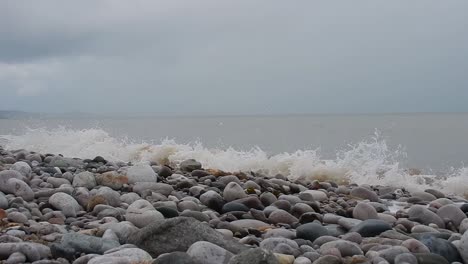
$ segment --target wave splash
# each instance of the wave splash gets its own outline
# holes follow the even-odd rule
[[[415,175],[406,168],[402,168],[399,161],[405,159],[406,155],[402,147],[395,149],[389,149],[384,139],[377,133],[370,139],[362,141],[338,152],[334,160],[322,160],[319,149],[311,150],[298,150],[292,153],[282,153],[271,155],[257,147],[247,151],[240,151],[231,147],[226,149],[212,148],[207,148],[200,142],[195,142],[191,144],[178,144],[174,140],[166,139],[158,143],[146,142],[137,143],[127,138],[116,138],[111,136],[104,130],[97,128],[78,130],[61,127],[53,130],[42,128],[28,129],[21,135],[0,135],[0,143],[7,149],[25,149],[42,153],[62,154],[67,157],[90,158],[100,155],[109,160],[139,162],[155,161],[159,163],[178,163],[189,158],[193,158],[199,161],[207,168],[231,172],[242,171],[253,171],[273,175],[280,173],[288,176],[290,180],[309,181],[314,179],[363,184],[382,185],[404,187],[410,190],[422,190],[426,188],[437,188],[446,193],[468,196],[468,168],[453,169],[445,175]]]

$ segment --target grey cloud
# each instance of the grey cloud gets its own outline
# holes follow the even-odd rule
[[[468,111],[462,99],[468,97],[466,71],[468,67],[468,19],[465,13],[468,7],[468,1],[443,2],[432,0],[378,2],[374,1],[344,1],[340,3],[309,1],[216,1],[212,0],[192,1],[81,1],[72,3],[61,1],[0,1],[0,69],[9,69],[0,74],[0,91],[10,99],[4,107],[43,111],[139,112],[176,113],[270,113],[433,111]]]

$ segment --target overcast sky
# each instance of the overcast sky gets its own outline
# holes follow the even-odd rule
[[[346,1],[222,0],[146,1],[140,0],[38,1],[0,0],[0,109],[9,109],[42,112],[67,112],[72,111],[114,113],[207,114],[240,114],[422,112],[468,111],[468,0],[393,0],[389,1],[371,0]]]

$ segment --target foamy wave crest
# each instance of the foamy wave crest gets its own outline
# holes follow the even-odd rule
[[[468,188],[468,168],[454,170],[447,175],[442,176],[428,175],[410,175],[407,169],[400,167],[399,161],[406,158],[406,154],[401,148],[389,149],[384,139],[377,133],[373,138],[358,143],[338,152],[335,159],[331,160],[322,159],[318,150],[298,150],[292,153],[284,153],[269,155],[258,147],[253,148],[249,151],[240,151],[233,148],[222,149],[218,148],[207,148],[200,142],[189,144],[179,144],[172,140],[164,140],[157,144],[141,142],[135,142],[126,138],[120,139],[110,136],[106,131],[96,128],[92,129],[76,130],[62,127],[52,130],[42,128],[36,129],[28,129],[23,135],[6,135],[0,136],[0,140],[6,149],[25,149],[42,153],[62,154],[69,157],[92,158],[99,155],[109,160],[138,162],[153,161],[160,163],[172,163],[176,164],[186,159],[193,158],[201,162],[205,168],[217,169],[230,172],[243,171],[249,171],[262,172],[268,175],[274,175],[280,173],[288,176],[291,180],[306,182],[314,179],[363,184],[384,185],[402,187],[412,190],[419,190],[431,187],[436,187],[447,193],[465,195]]]

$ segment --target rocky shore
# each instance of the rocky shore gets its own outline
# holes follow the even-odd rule
[[[135,164],[108,161],[101,157],[82,160],[56,155],[35,153],[22,150],[5,150],[0,147],[0,262],[5,263],[80,263],[103,264],[111,263],[200,264],[341,264],[371,263],[376,264],[399,264],[468,263],[468,202],[462,197],[451,196],[434,189],[410,193],[403,188],[347,184],[314,180],[293,183],[283,175],[266,175],[256,172],[226,172],[203,168],[202,164],[194,160],[187,160],[177,164]]]

